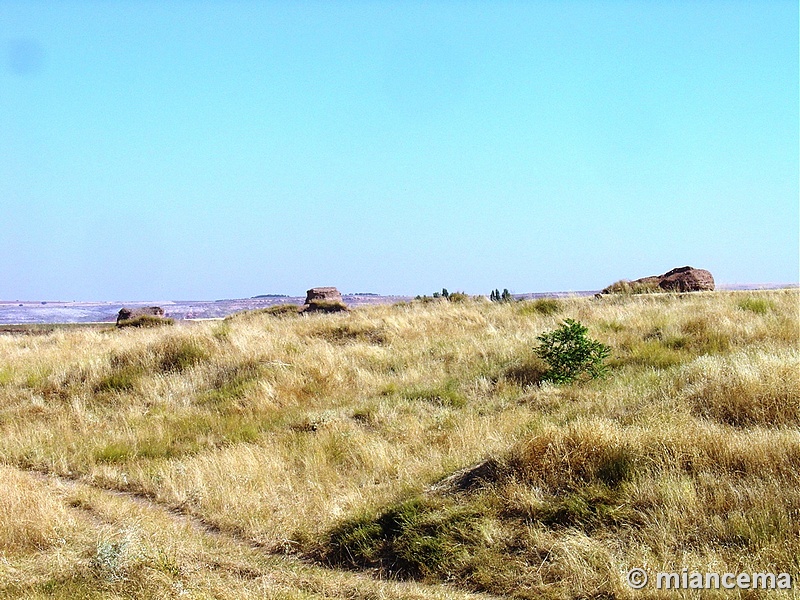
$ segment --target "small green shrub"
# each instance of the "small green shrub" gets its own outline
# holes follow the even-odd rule
[[[556,383],[569,383],[583,376],[591,378],[604,376],[606,371],[604,361],[610,353],[610,348],[599,342],[586,337],[588,329],[580,323],[571,319],[566,319],[558,329],[538,336],[540,343],[539,347],[535,349],[535,353],[548,364],[548,369],[543,378]]]

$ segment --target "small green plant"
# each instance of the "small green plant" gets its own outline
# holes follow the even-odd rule
[[[586,335],[588,329],[579,322],[567,318],[558,329],[538,336],[540,344],[535,350],[536,355],[548,364],[548,369],[542,379],[556,383],[570,383],[583,376],[592,378],[605,376],[606,368],[604,361],[610,353],[610,348],[598,341],[590,339]]]

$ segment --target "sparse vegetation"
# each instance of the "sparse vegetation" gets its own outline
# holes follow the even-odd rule
[[[303,308],[304,312],[316,312],[329,313],[344,312],[350,310],[344,302],[325,300],[312,300]]]
[[[748,297],[744,298],[738,303],[738,307],[743,310],[752,312],[763,315],[773,309],[772,303],[767,298],[757,297]]]
[[[643,282],[624,280],[619,280],[605,288],[604,293],[629,295],[653,293],[664,292],[659,286],[657,281]]]
[[[301,310],[299,305],[291,303],[283,303],[267,307],[253,310],[241,311],[228,316],[226,320],[244,317],[252,317],[258,315],[270,315],[276,317],[287,317],[298,316]]]
[[[0,335],[0,598],[205,598],[463,598],[476,591],[517,598],[641,598],[624,585],[624,571],[645,564],[654,570],[798,572],[800,551],[800,363],[797,289],[773,292],[627,296],[597,300],[577,298],[515,303],[446,302],[380,306],[296,319],[255,312],[221,322],[203,322],[148,329],[66,328],[35,336]],[[563,321],[571,338],[609,347],[608,376],[578,385],[558,384],[546,375],[554,368],[535,348],[563,348],[553,335]]]
[[[453,302],[463,302],[469,300],[469,295],[464,292],[459,291],[448,294],[446,297],[448,301]]]
[[[167,325],[174,325],[174,319],[153,315],[138,315],[130,319],[124,319],[117,322],[116,326],[120,328],[133,327],[157,327]]]
[[[559,313],[561,309],[561,304],[557,299],[551,298],[540,298],[533,301],[522,303],[519,310],[520,314],[525,315],[542,315],[549,316]]]
[[[431,297],[424,295],[417,295],[414,299],[423,303],[428,303],[432,301],[441,299],[457,303],[466,301],[470,299],[469,295],[461,291],[451,293],[444,287],[441,292],[434,292]]]

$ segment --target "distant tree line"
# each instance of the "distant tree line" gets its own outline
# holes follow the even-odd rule
[[[513,301],[513,296],[506,287],[501,294],[498,288],[494,290],[490,293],[490,300],[493,302],[509,302]]]

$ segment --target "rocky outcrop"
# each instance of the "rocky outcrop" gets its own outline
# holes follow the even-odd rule
[[[305,303],[301,312],[337,312],[350,310],[344,302],[341,293],[334,287],[319,287],[308,290]]]
[[[117,325],[124,321],[130,321],[143,316],[164,317],[164,311],[161,307],[155,306],[143,307],[130,308],[124,307],[119,311],[116,322]]]
[[[709,271],[702,269],[697,269],[687,266],[674,269],[660,276],[658,286],[665,291],[692,292],[693,291],[713,291],[715,288],[715,283],[712,275]]]
[[[305,304],[308,305],[315,301],[340,302],[344,302],[341,294],[336,287],[317,287],[307,290],[307,294]]]
[[[706,270],[686,266],[673,269],[661,275],[645,277],[631,281],[623,280],[617,282],[602,290],[602,294],[619,293],[643,293],[663,291],[675,292],[713,291],[716,287],[712,274]]]

